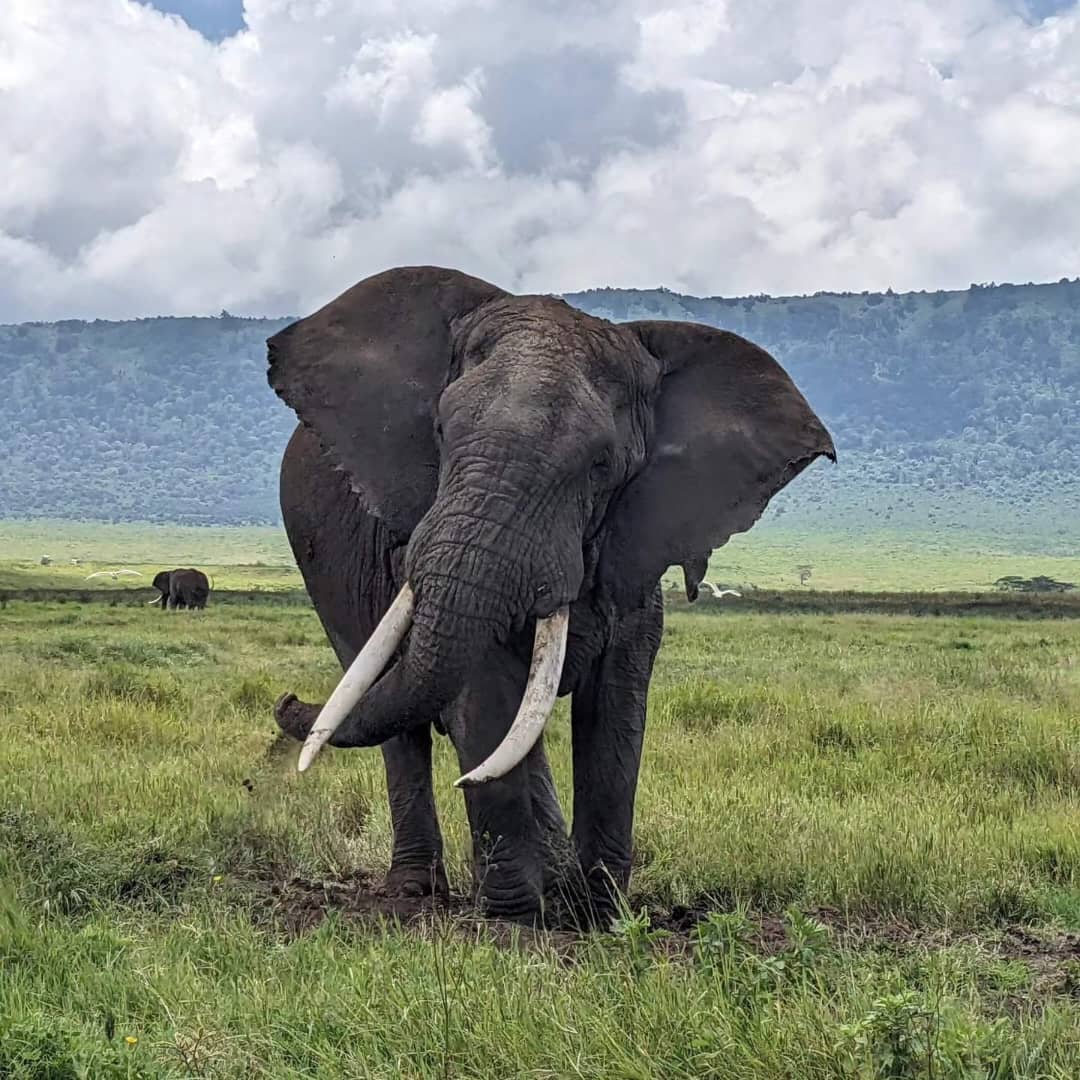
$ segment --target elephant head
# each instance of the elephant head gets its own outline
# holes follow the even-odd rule
[[[457,271],[428,267],[393,269],[362,281],[313,314],[268,339],[269,383],[316,436],[365,506],[401,538],[408,584],[333,693],[309,737],[301,769],[348,714],[352,717],[346,745],[373,745],[435,717],[493,645],[534,628],[536,649],[522,707],[504,743],[467,782],[503,775],[523,758],[540,734],[557,692],[570,689],[562,669],[570,607],[581,604],[627,610],[643,603],[669,565],[682,565],[692,598],[712,550],[755,523],[772,496],[820,455],[836,460],[830,435],[783,369],[768,353],[733,333],[686,322],[651,321],[616,324],[587,315],[548,295],[517,296]]]
[[[161,595],[154,600],[148,603],[152,604],[160,603],[162,610],[166,608],[170,590],[170,586],[172,571],[163,570],[157,573],[153,579],[152,586],[159,591]]]

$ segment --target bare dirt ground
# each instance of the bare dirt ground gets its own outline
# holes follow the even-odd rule
[[[503,947],[547,947],[568,958],[586,941],[586,934],[565,924],[541,930],[508,921],[483,917],[466,896],[453,895],[448,899],[390,896],[371,876],[360,872],[343,881],[313,881],[297,878],[275,882],[267,887],[274,921],[290,938],[312,931],[331,913],[360,929],[394,923],[423,935],[439,926],[467,939],[481,934]],[[835,909],[819,908],[803,913],[826,926],[836,944],[844,948],[879,950],[899,955],[965,945],[977,948],[989,958],[1020,962],[1030,970],[1035,994],[1064,994],[1080,998],[1080,934],[1011,923],[991,932],[972,933],[918,927],[896,919],[849,916]],[[651,928],[667,932],[661,947],[671,955],[690,952],[693,930],[718,905],[704,897],[697,904],[648,910]],[[749,944],[764,956],[781,953],[790,943],[783,918],[775,914],[751,915]]]

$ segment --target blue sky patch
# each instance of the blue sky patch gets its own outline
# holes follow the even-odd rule
[[[154,0],[150,5],[161,11],[178,15],[190,26],[211,40],[218,41],[235,33],[244,27],[242,0]]]
[[[1031,20],[1037,22],[1075,6],[1076,0],[1024,0],[1022,6]]]

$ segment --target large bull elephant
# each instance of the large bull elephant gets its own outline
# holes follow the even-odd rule
[[[210,589],[210,583],[205,573],[192,567],[161,571],[155,575],[152,584],[161,594],[153,603],[160,603],[161,610],[186,608],[201,609],[206,607]]]
[[[712,549],[754,524],[772,496],[820,455],[836,461],[832,438],[783,369],[765,351],[733,333],[686,322],[652,321],[611,324],[546,295],[517,296],[453,270],[414,266],[374,275],[268,340],[269,382],[301,419],[283,458],[279,491],[286,530],[309,594],[346,674],[324,708],[284,693],[274,710],[280,729],[306,743],[299,767],[306,768],[318,746],[382,746],[394,832],[388,889],[411,893],[446,888],[431,776],[431,727],[448,734],[458,755],[472,836],[477,900],[490,913],[533,918],[552,882],[576,881],[584,912],[605,918],[630,876],[633,812],[652,667],[662,632],[661,575],[669,565],[682,565],[688,596],[694,599]],[[542,731],[557,695],[572,695],[573,823],[568,837],[543,747]]]

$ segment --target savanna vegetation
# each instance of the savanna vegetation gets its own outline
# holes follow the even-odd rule
[[[462,901],[442,914],[417,905],[396,914],[371,888],[388,863],[390,831],[378,752],[326,753],[303,778],[295,773],[296,746],[279,742],[269,709],[284,688],[318,701],[335,683],[335,663],[309,607],[224,605],[164,616],[117,595],[117,605],[8,601],[0,618],[0,986],[0,1077],[389,1076],[1073,1077],[1080,1071],[1080,815],[1080,664],[1074,620],[671,613],[654,685],[638,809],[635,880],[623,917],[607,935],[533,934],[477,922]],[[454,888],[467,889],[468,842],[451,747],[437,740],[436,781]],[[569,718],[563,701],[549,729],[549,747],[563,800],[569,797]],[[131,536],[132,556],[152,546]]]
[[[739,535],[714,553],[709,568],[709,580],[747,595],[755,590],[932,593],[995,591],[999,579],[1015,576],[1024,579],[1043,577],[1080,586],[1080,547],[1047,554],[1038,536],[981,537],[911,528],[869,528],[856,532],[837,527],[812,532],[794,528],[783,519],[765,518],[748,533]],[[0,590],[52,589],[84,590],[147,587],[158,569],[192,564],[212,573],[216,588],[272,591],[303,588],[281,527],[190,527],[172,525],[83,523],[57,520],[0,521]],[[682,587],[682,573],[675,568],[665,576],[665,584],[672,593]],[[121,575],[115,580],[100,572],[117,569],[137,570],[139,576]],[[709,602],[709,589],[704,590],[702,605]]]
[[[841,462],[834,468],[815,467],[777,499],[768,517],[798,532],[875,527],[1009,540],[1048,554],[1075,555],[1080,503],[1080,280],[1054,284],[978,286],[954,293],[819,294],[809,297],[693,298],[661,290],[596,290],[567,297],[577,307],[612,318],[688,318],[741,332],[775,352],[835,435]],[[0,438],[0,512],[6,515],[211,524],[277,521],[277,463],[295,419],[266,386],[264,339],[289,321],[241,319],[224,313],[219,317],[145,319],[119,323],[74,321],[0,327],[0,362],[7,402]]]

